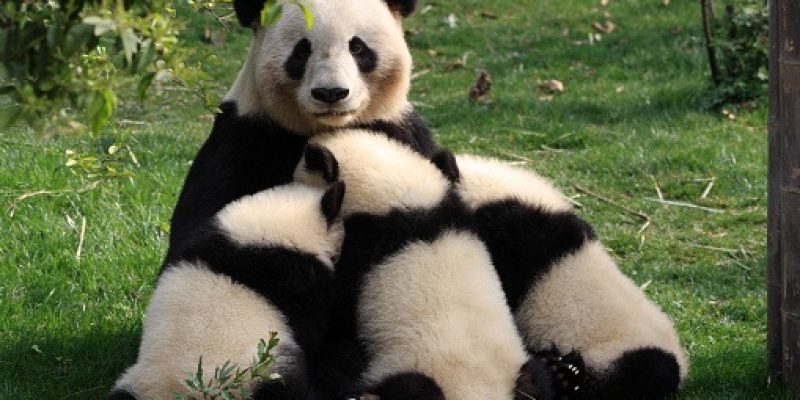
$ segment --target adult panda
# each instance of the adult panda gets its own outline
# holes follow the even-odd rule
[[[137,362],[119,378],[108,400],[132,400],[168,399],[187,391],[181,383],[194,373],[201,355],[206,371],[204,381],[209,379],[209,373],[227,360],[245,367],[256,357],[258,341],[273,331],[278,333],[279,343],[272,354],[277,357],[271,369],[283,377],[279,380],[253,384],[253,399],[316,400],[306,369],[306,353],[317,351],[321,345],[329,322],[333,285],[333,259],[338,254],[343,236],[342,225],[335,220],[342,203],[344,183],[334,184],[326,191],[293,182],[244,197],[222,209],[205,228],[201,229],[175,261],[163,268],[145,316],[143,335]]]
[[[677,391],[688,370],[688,359],[670,319],[644,295],[643,291],[619,270],[596,237],[591,227],[576,215],[569,201],[547,180],[529,171],[515,168],[496,160],[470,156],[458,156],[457,162],[461,175],[457,190],[473,214],[473,222],[480,238],[486,243],[521,334],[531,349],[545,358],[564,356],[572,362],[584,366],[580,389],[570,398],[587,399],[661,399]]]
[[[295,4],[285,4],[283,16],[274,26],[259,27],[259,16],[266,0],[234,0],[233,4],[239,21],[254,30],[254,36],[246,59],[232,87],[223,100],[212,131],[193,162],[174,210],[171,222],[170,241],[166,262],[173,261],[188,237],[226,204],[244,195],[289,182],[307,139],[319,133],[354,126],[375,130],[407,144],[428,157],[436,148],[428,129],[406,98],[410,83],[411,58],[400,21],[414,11],[416,0],[304,0],[314,16],[314,26],[309,30],[302,12]]]
[[[441,400],[445,399],[472,400],[550,399],[552,395],[552,383],[546,366],[537,360],[530,360],[516,329],[488,252],[478,237],[472,232],[468,212],[453,190],[452,182],[459,178],[452,152],[440,151],[429,161],[405,145],[371,132],[349,130],[312,137],[295,175],[296,181],[319,185],[340,179],[348,185],[341,212],[346,232],[340,260],[336,264],[337,298],[336,333],[345,337],[356,336],[367,358],[361,381],[363,399],[399,400],[406,399]]]

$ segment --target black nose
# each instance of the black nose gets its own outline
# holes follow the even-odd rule
[[[312,97],[316,100],[331,104],[335,103],[345,98],[349,95],[349,90],[344,88],[340,88],[315,88],[311,90]]]

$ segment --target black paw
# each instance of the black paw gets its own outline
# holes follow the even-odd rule
[[[554,395],[554,399],[568,399],[573,398],[579,394],[584,382],[585,374],[585,365],[581,356],[574,351],[564,355],[555,350],[541,351],[533,353],[532,356],[543,362],[550,373]]]

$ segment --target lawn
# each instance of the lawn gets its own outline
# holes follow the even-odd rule
[[[611,1],[606,8],[594,1],[474,0],[423,2],[405,26],[416,64],[411,97],[433,129],[439,142],[457,151],[491,155],[530,167],[553,179],[578,205],[580,214],[590,221],[624,270],[674,319],[692,359],[692,370],[679,399],[789,399],[792,395],[767,385],[765,348],[766,158],[766,104],[734,110],[735,119],[707,108],[710,93],[696,2],[674,1],[669,7],[656,0]],[[166,90],[153,94],[144,105],[123,98],[118,156],[122,167],[135,173],[133,178],[103,179],[95,186],[87,174],[65,166],[67,149],[89,154],[109,145],[109,140],[84,137],[40,138],[19,127],[0,133],[0,232],[4,239],[0,257],[0,399],[68,399],[101,398],[119,374],[135,360],[144,310],[152,292],[154,277],[166,249],[169,218],[191,159],[210,131],[212,117],[190,92]],[[185,38],[216,53],[220,62],[211,66],[221,94],[233,80],[246,51],[249,33],[241,28],[227,34],[223,48],[200,43],[203,17],[189,15],[195,22]],[[472,104],[466,93],[480,70],[491,73],[493,85],[488,101]],[[549,79],[561,80],[566,90],[561,94],[546,95],[538,86]],[[595,37],[592,22],[614,21],[615,31]],[[445,21],[452,13],[455,25]]]

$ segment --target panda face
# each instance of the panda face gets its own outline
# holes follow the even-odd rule
[[[247,63],[228,97],[236,100],[241,113],[265,113],[282,125],[297,132],[309,134],[351,124],[379,119],[390,120],[399,118],[408,107],[406,98],[409,86],[411,62],[409,52],[403,36],[399,13],[392,11],[382,0],[314,0],[306,2],[314,16],[314,26],[308,30],[301,10],[296,5],[285,5],[283,17],[273,27],[257,29]]]

